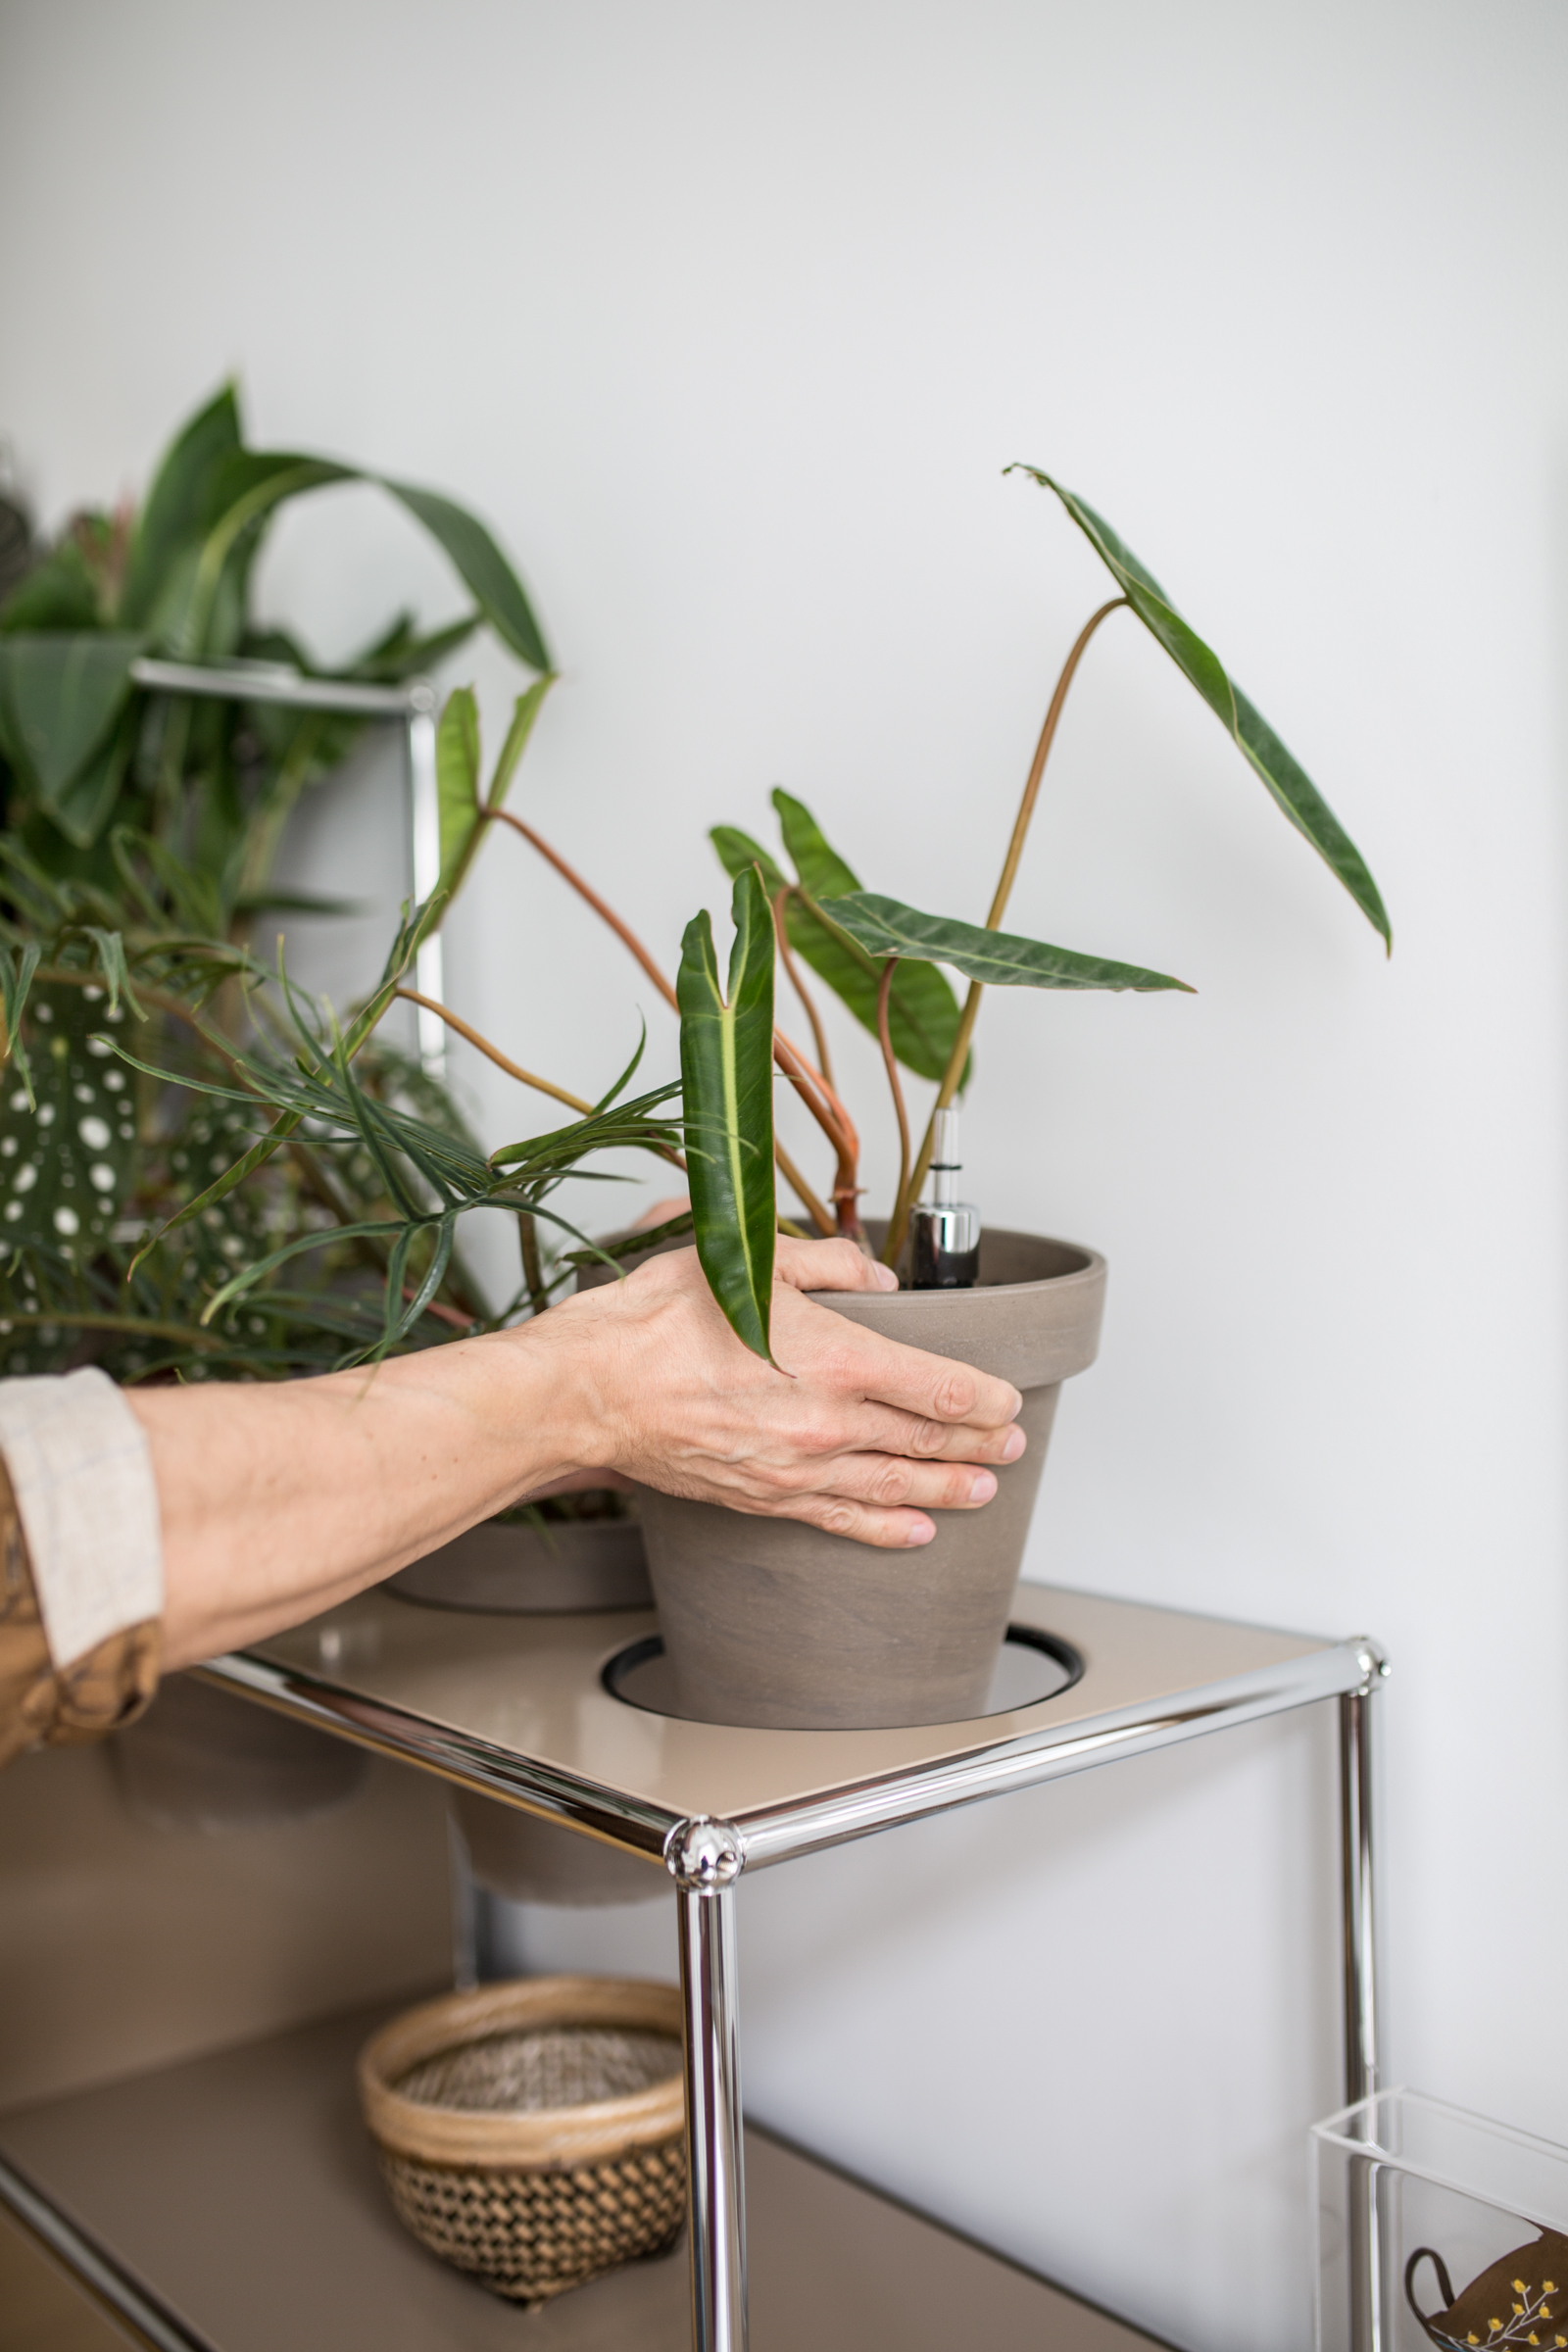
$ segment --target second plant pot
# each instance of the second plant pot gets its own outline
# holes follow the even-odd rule
[[[919,1549],[882,1551],[789,1520],[762,1518],[641,1490],[639,1507],[660,1619],[682,1711],[702,1720],[740,1726],[802,1729],[872,1728],[967,1719],[982,1712],[1007,1622],[1061,1383],[1090,1364],[1097,1353],[1105,1283],[1105,1260],[1088,1248],[1000,1229],[982,1240],[979,1286],[969,1291],[812,1294],[818,1303],[887,1337],[1007,1379],[1021,1391],[1028,1449],[1017,1463],[1000,1468],[997,1495],[977,1512],[936,1512],[936,1539]]]

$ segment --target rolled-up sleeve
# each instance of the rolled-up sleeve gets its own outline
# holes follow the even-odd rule
[[[88,1368],[61,1378],[0,1380],[0,1763],[35,1742],[90,1740],[134,1719],[156,1690],[163,1592],[161,1530],[157,1493],[144,1432],[122,1393],[99,1370]]]

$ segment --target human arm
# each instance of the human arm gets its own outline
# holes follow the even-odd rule
[[[586,1293],[516,1328],[320,1378],[289,1383],[133,1390],[126,1397],[148,1440],[163,1524],[165,1668],[254,1641],[349,1596],[510,1503],[570,1485],[626,1478],[746,1511],[797,1517],[883,1547],[930,1541],[929,1509],[979,1507],[996,1490],[989,1466],[1021,1453],[1017,1393],[1006,1383],[885,1340],[811,1302],[809,1289],[880,1289],[886,1277],[850,1243],[779,1243],[773,1323],[775,1369],[749,1352],[727,1328],[689,1250],[655,1257],[624,1281]]]

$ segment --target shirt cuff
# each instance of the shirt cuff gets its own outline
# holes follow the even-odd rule
[[[164,1603],[161,1518],[146,1435],[121,1391],[94,1366],[65,1376],[0,1379],[0,1443],[28,1551],[40,1614],[54,1669],[60,1672],[122,1630],[161,1617]]]

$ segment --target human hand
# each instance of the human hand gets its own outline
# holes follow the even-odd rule
[[[523,1331],[561,1350],[583,1470],[629,1477],[665,1492],[757,1514],[791,1517],[882,1548],[925,1544],[936,1534],[929,1510],[979,1508],[997,1492],[990,1464],[1015,1460],[1027,1442],[1013,1421],[1022,1400],[1011,1385],[956,1362],[893,1342],[810,1301],[810,1290],[874,1291],[895,1288],[895,1278],[847,1240],[801,1242],[781,1237],[776,1250],[770,1367],[736,1339],[711,1297],[693,1249],[662,1253],[625,1278],[570,1298]]]

